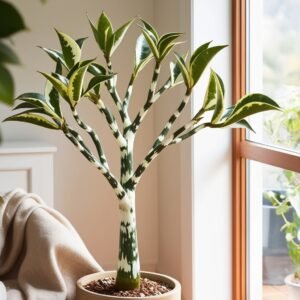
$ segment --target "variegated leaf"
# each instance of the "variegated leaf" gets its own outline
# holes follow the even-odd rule
[[[143,29],[142,32],[150,48],[153,55],[156,59],[157,60],[159,60],[159,53],[157,48],[156,45],[155,41],[146,30]]]
[[[90,90],[95,88],[96,86],[100,85],[100,83],[105,81],[113,77],[115,75],[113,74],[109,75],[98,75],[92,78],[89,83],[87,89],[83,92],[83,96],[87,94]]]
[[[61,128],[57,125],[58,124],[53,123],[47,119],[39,115],[38,115],[31,113],[19,113],[21,114],[14,115],[5,119],[4,122],[9,121],[16,121],[29,123],[43,127],[50,129],[54,129],[57,130]]]
[[[62,78],[64,78],[64,77],[58,74],[53,74],[51,75],[46,73],[40,72],[47,80],[49,80],[62,97],[70,103],[70,100],[68,94],[68,90],[66,84],[66,80]]]
[[[40,48],[46,52],[49,56],[49,57],[53,59],[56,63],[59,62],[64,66],[67,68],[68,68],[68,67],[64,59],[63,55],[60,51],[46,48],[44,47],[39,46],[39,48]]]
[[[200,53],[208,48],[212,41],[208,42],[200,46],[195,50],[191,56],[190,60],[190,64],[192,64],[195,59]]]
[[[171,62],[170,65],[170,71],[171,75],[170,78],[172,86],[176,86],[174,85],[182,83],[182,77],[181,75],[181,80],[179,80],[181,74],[181,70],[177,61],[176,63],[172,62]],[[183,58],[184,62],[185,61],[187,57],[187,53]]]
[[[244,128],[245,128],[255,133],[255,131],[249,123],[249,122],[244,119],[243,119],[239,121],[238,120],[237,124]]]
[[[24,103],[21,103],[14,107],[13,110],[24,109],[32,109],[38,107],[32,104],[27,102],[22,102]]]
[[[92,62],[91,60],[83,62],[82,61],[82,66],[77,69],[72,75],[69,82],[68,87],[68,95],[72,105],[72,107],[75,107],[78,101],[80,100],[82,93],[84,78],[87,70],[89,66]]]
[[[208,84],[205,95],[203,105],[203,110],[208,111],[214,109],[216,104],[217,94],[217,89],[215,80],[215,76],[212,74],[215,73],[211,70]]]
[[[249,94],[242,98],[235,106],[230,116],[223,122],[223,126],[227,126],[240,121],[241,120],[251,115],[261,112],[271,110],[280,110],[280,108],[276,102],[270,98],[262,94]]]
[[[94,63],[92,63],[88,68],[88,72],[95,76],[100,75],[105,75],[106,73],[106,69],[102,66],[98,64]]]
[[[45,92],[45,97],[47,101],[51,104],[54,109],[55,113],[60,117],[62,117],[59,100],[59,94],[55,87],[53,85],[49,80],[46,81]],[[58,62],[55,70],[56,74],[61,74],[62,72],[62,68],[60,63]]]
[[[108,41],[111,37],[113,34],[113,28],[111,23],[107,15],[103,12],[102,13],[99,18],[97,27],[98,43],[101,49],[104,53],[106,55],[108,54],[107,49],[107,45]]]
[[[186,86],[189,90],[191,87],[191,78],[184,60],[179,54],[175,53],[175,56],[183,78]]]
[[[62,32],[60,32],[56,30],[56,31],[58,35],[61,46],[64,59],[69,69],[73,67],[76,63],[80,61],[81,55],[81,50],[79,46],[76,41],[66,34]]]
[[[95,60],[96,59],[93,59],[89,60],[81,61],[75,64],[71,69],[67,75],[66,79],[67,77],[68,81],[72,76],[74,72],[80,68],[85,66],[86,65],[91,65],[89,64]]]
[[[113,35],[111,37],[108,43],[108,48],[109,56],[113,55],[114,52],[118,47],[122,41],[126,33],[131,25],[134,21],[134,19],[126,23],[115,31]]]
[[[143,24],[144,28],[145,28],[149,35],[153,37],[156,44],[158,42],[159,38],[158,34],[154,27],[149,23],[144,20],[141,20]]]
[[[89,23],[93,32],[94,37],[98,45],[100,46],[99,41],[98,33],[97,29],[93,23],[92,23],[90,19],[88,19],[89,21]]]
[[[173,32],[174,33],[169,33],[162,36],[161,37],[158,42],[157,46],[158,50],[161,55],[170,44],[181,35],[181,33]]]
[[[200,78],[206,67],[214,56],[226,46],[217,46],[209,48],[208,48],[202,51],[196,56],[195,57],[191,63],[190,61],[190,74],[192,78],[192,86],[193,86],[197,83]]]
[[[143,34],[142,34],[138,37],[136,45],[135,64],[135,71],[136,73],[142,70],[145,66],[151,59],[152,57],[152,53],[148,43],[147,42]]]
[[[24,102],[23,105],[19,105],[14,109],[25,108],[31,108],[33,109],[40,108],[44,110],[52,116],[58,119],[54,108],[44,95],[39,93],[24,93],[16,98],[16,100],[20,100]]]
[[[168,47],[167,45],[165,49],[164,47],[164,49],[160,54],[159,60],[162,61],[170,52],[173,48],[173,47],[177,45],[182,44],[182,42],[175,42],[177,43],[172,43],[168,44]]]
[[[224,98],[222,89],[221,84],[219,80],[219,78],[213,70],[211,72],[214,79],[216,91],[215,99],[216,98],[214,111],[211,122],[214,124],[218,122],[221,118],[224,110]]]

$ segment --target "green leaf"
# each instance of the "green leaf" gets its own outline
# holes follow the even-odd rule
[[[16,121],[29,123],[43,127],[50,129],[54,129],[57,130],[61,128],[56,124],[51,122],[47,119],[39,115],[37,115],[33,113],[19,113],[21,114],[14,115],[5,119],[3,122],[12,121]]]
[[[138,37],[136,45],[135,58],[135,71],[136,73],[142,70],[152,57],[151,53],[152,53],[148,43],[147,42],[143,34],[142,34]]]
[[[242,98],[235,106],[230,116],[225,120],[224,125],[225,126],[235,123],[251,115],[261,112],[271,110],[280,110],[279,106],[275,101],[268,97],[262,94],[249,94]]]
[[[66,34],[62,32],[60,32],[56,30],[56,31],[58,35],[61,46],[64,59],[69,69],[73,67],[76,63],[80,61],[81,55],[81,50],[79,46],[76,41]]]
[[[174,46],[179,45],[177,44],[182,44],[182,42],[178,42],[176,43],[170,43],[164,50],[164,52],[163,50],[161,54],[160,52],[160,58],[159,58],[161,62],[166,56],[167,56]]]
[[[91,74],[95,76],[100,75],[105,75],[106,73],[106,69],[102,66],[98,64],[94,63],[93,62],[90,66],[89,64],[88,70]]]
[[[157,48],[156,45],[155,41],[149,34],[146,30],[142,30],[142,32],[150,48],[153,55],[156,59],[157,60],[159,60],[159,53]]]
[[[154,38],[155,43],[157,43],[159,39],[159,37],[157,32],[153,26],[149,23],[144,20],[141,19],[142,22],[144,27],[150,36],[153,36]]]
[[[62,97],[66,100],[71,104],[68,95],[68,91],[67,87],[62,78],[63,77],[58,74],[56,74],[56,77],[53,73],[52,75],[46,73],[40,72],[45,78],[51,82],[54,87]]]
[[[109,56],[113,55],[114,52],[118,47],[122,41],[126,33],[131,25],[134,21],[134,19],[126,23],[115,31],[115,32],[110,38],[108,45],[109,45],[108,48]]]
[[[107,46],[107,44],[109,40],[113,34],[113,28],[111,23],[107,15],[103,12],[102,13],[99,18],[98,23],[97,29],[98,43],[101,49],[105,55],[108,55]]]
[[[193,60],[194,61],[190,61],[190,72],[192,79],[192,86],[193,86],[197,83],[205,69],[208,64],[215,55],[224,48],[227,46],[216,46],[204,50],[199,53]]]
[[[195,59],[200,53],[208,48],[212,41],[208,42],[200,46],[195,50],[191,56],[190,60],[190,64],[192,64]]]
[[[93,24],[89,18],[88,19],[89,23],[93,32],[94,37],[98,45],[100,46],[99,41],[98,33],[97,29],[94,24]]]
[[[12,76],[7,68],[2,65],[0,65],[0,101],[8,105],[13,105],[14,99],[14,84]]]
[[[206,91],[204,100],[203,104],[203,108],[206,112],[207,111],[214,109],[216,104],[217,96],[217,88],[215,80],[214,72],[215,71],[211,70],[208,85]]]
[[[77,69],[72,75],[69,82],[68,87],[68,95],[72,105],[72,107],[75,107],[78,101],[80,100],[82,93],[84,78],[87,70],[92,61],[90,60],[88,61],[82,62],[82,66]]]
[[[157,46],[159,53],[162,54],[169,45],[176,39],[181,35],[182,35],[182,33],[172,32],[174,33],[169,33],[162,36],[159,40]]]
[[[115,74],[111,74],[109,75],[98,75],[92,78],[89,83],[87,89],[84,91],[83,96],[85,95],[92,89],[99,85],[100,83],[105,81],[113,77],[114,75]]]
[[[24,93],[16,98],[16,100],[20,100],[26,102],[24,103],[30,104],[27,106],[33,106],[27,108],[41,108],[48,112],[50,115],[56,117],[54,108],[53,107],[47,100],[45,96],[39,93]],[[14,109],[23,108],[25,108],[25,104],[24,107],[23,107],[20,105],[19,105]]]
[[[238,120],[237,124],[255,133],[255,131],[248,121],[247,121],[244,119],[243,119],[239,121]]]
[[[191,87],[191,81],[189,73],[186,65],[184,60],[179,54],[175,53],[175,58],[176,56],[177,63],[179,67],[185,83],[186,86],[189,90]]]
[[[56,63],[59,62],[68,69],[68,67],[64,59],[63,55],[60,51],[46,48],[44,47],[39,46],[39,48],[40,48],[46,52],[52,60],[53,59]]]
[[[80,38],[75,40],[80,49],[82,49],[84,43],[87,38],[88,37],[83,37],[85,38]]]
[[[4,63],[19,64],[20,62],[19,58],[18,57],[14,51],[13,49],[12,49],[7,45],[1,42],[0,43],[0,63]]]
[[[17,106],[13,108],[13,110],[24,109],[32,109],[37,107],[37,106],[30,103],[24,102],[17,105]]]
[[[214,111],[213,116],[211,122],[214,124],[218,122],[221,118],[224,110],[224,99],[221,84],[219,81],[219,78],[213,70],[211,72],[215,82],[216,90],[216,99]]]
[[[60,117],[62,117],[59,100],[59,94],[55,87],[53,85],[49,80],[47,80],[45,88],[45,99],[51,104],[54,109],[55,113]],[[61,65],[58,61],[55,72],[58,74],[61,74]]]
[[[0,0],[0,38],[5,38],[10,36],[22,30],[26,29],[23,19],[21,15],[15,7],[11,4],[5,1]]]
[[[174,85],[179,84],[183,81],[181,80],[177,80],[179,79],[181,74],[181,70],[178,62],[174,63],[175,62],[171,62],[170,65],[170,71],[171,75],[170,78],[172,86],[176,86]],[[183,58],[184,62],[185,61],[187,57],[187,53]]]

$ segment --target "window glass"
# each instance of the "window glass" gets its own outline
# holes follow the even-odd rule
[[[251,221],[248,231],[249,277],[250,299],[277,300],[287,300],[288,286],[285,281],[288,275],[296,272],[300,274],[300,174],[290,171],[251,161],[248,165],[249,178],[248,209],[248,214]]]
[[[262,92],[268,95],[278,102],[283,109],[283,112],[267,112],[251,119],[257,134],[249,134],[248,138],[265,144],[269,144],[288,149],[300,151],[300,16],[300,0],[248,0],[248,40],[248,65],[247,69],[248,73],[248,92]]]

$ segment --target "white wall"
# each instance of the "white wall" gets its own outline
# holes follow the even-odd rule
[[[41,140],[58,147],[58,151],[55,157],[55,207],[64,213],[76,227],[94,256],[104,267],[115,268],[118,246],[118,222],[117,201],[110,187],[98,171],[91,166],[87,162],[65,138],[61,132],[52,132],[27,124],[9,122],[2,125],[5,140]],[[42,5],[39,0],[13,0],[17,7],[22,11],[30,32],[24,32],[19,34],[13,39],[16,50],[20,55],[23,66],[13,68],[16,84],[17,94],[29,91],[42,91],[45,82],[36,70],[52,71],[54,67],[52,62],[36,45],[57,48],[58,42],[54,28],[55,27],[75,37],[91,36],[85,46],[85,58],[102,57],[92,37],[86,14],[93,20],[97,19],[103,9],[111,18],[116,27],[131,18],[138,15],[143,16],[146,20],[153,21],[153,1],[127,0],[125,5],[116,0],[109,1],[91,0],[83,2],[79,0],[49,0],[46,5]],[[138,189],[138,222],[142,263],[149,269],[154,269],[158,259],[158,253],[157,234],[158,230],[157,201],[157,166],[156,162],[146,173]],[[112,169],[119,175],[119,154],[117,145],[101,115],[89,103],[83,103],[78,107],[84,119],[96,128],[106,142],[104,148],[111,161]],[[120,90],[123,95],[132,66],[135,40],[138,28],[130,30],[129,38],[118,52],[113,60],[116,66],[115,70],[120,73]],[[136,155],[137,161],[141,160],[153,140],[154,116],[150,114],[137,139]],[[139,80],[136,90],[134,110],[138,107],[138,103],[144,101],[144,92],[147,86]],[[0,111],[0,121],[8,114],[8,109],[1,106]],[[143,74],[147,77],[148,70]],[[110,98],[108,104],[112,103]]]
[[[230,130],[207,130],[198,134],[192,143],[186,142],[179,146],[173,147],[165,151],[159,159],[159,207],[160,217],[159,244],[159,270],[176,277],[183,283],[183,295],[185,300],[214,300],[218,299],[227,300],[231,299],[231,171]],[[231,44],[231,1],[217,0],[204,1],[194,0],[193,6],[189,8],[189,1],[171,0],[155,0],[155,22],[162,31],[177,30],[189,33],[192,18],[192,40],[188,33],[184,38],[193,49],[207,41],[214,40],[216,44]],[[225,81],[227,102],[230,106],[231,96],[231,49],[227,49],[217,56],[212,65]],[[156,111],[156,128],[160,128],[162,120],[169,116],[168,112],[173,105],[181,91],[177,90],[167,96],[161,105]],[[207,75],[195,92],[191,107],[186,109],[185,119],[192,108],[195,112],[199,108],[206,83]],[[191,234],[192,230],[194,244],[191,250]],[[190,279],[194,272],[194,282]],[[191,162],[191,150],[193,153]],[[192,254],[194,258],[192,263]]]

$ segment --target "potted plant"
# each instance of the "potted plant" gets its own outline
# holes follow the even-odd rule
[[[289,170],[279,170],[277,175],[277,180],[281,187],[281,191],[268,191],[264,192],[264,198],[269,201],[270,205],[275,209],[277,215],[281,218],[283,223],[281,229],[284,233],[290,259],[296,272],[285,277],[284,282],[288,285],[289,300],[300,299],[300,174]],[[295,150],[299,150],[299,129],[300,123],[299,116],[300,112],[299,99],[300,91],[298,87],[287,86],[280,92],[284,96],[278,97],[284,111],[279,115],[275,113],[268,116],[264,123],[264,129],[270,141],[278,146]]]
[[[197,48],[189,58],[175,52],[175,61],[170,63],[170,75],[162,86],[158,87],[158,79],[163,61],[179,42],[175,42],[182,34],[175,32],[159,35],[152,25],[140,19],[141,34],[137,39],[133,69],[125,96],[121,97],[118,91],[117,75],[114,71],[111,58],[116,52],[126,33],[135,20],[131,20],[115,30],[106,14],[102,12],[96,24],[90,23],[96,41],[104,57],[106,66],[99,65],[94,59],[81,60],[84,39],[75,40],[63,32],[57,31],[62,51],[45,48],[41,48],[56,62],[55,73],[41,73],[47,80],[45,94],[25,93],[16,98],[21,102],[14,108],[23,111],[4,120],[27,122],[50,129],[62,131],[88,161],[96,167],[115,191],[119,206],[120,224],[119,254],[117,271],[90,275],[78,281],[78,299],[132,299],[148,297],[148,299],[180,299],[180,286],[177,281],[167,276],[140,271],[140,266],[137,237],[135,204],[136,198],[136,188],[146,169],[161,152],[172,145],[178,144],[205,128],[220,128],[232,126],[241,126],[252,129],[245,118],[253,114],[268,110],[279,110],[278,104],[267,96],[260,94],[251,94],[242,98],[232,107],[224,109],[224,87],[221,77],[211,69],[207,88],[203,103],[199,103],[199,110],[185,125],[174,131],[173,126],[190,99],[192,91],[209,63],[216,54],[226,46],[212,46],[210,41]],[[170,113],[170,117],[163,128],[144,159],[134,167],[134,141],[141,124],[153,105],[157,102],[162,94],[180,84],[184,85],[185,93],[176,110]],[[111,171],[100,139],[96,132],[80,118],[77,108],[84,99],[93,103],[105,119],[119,146],[121,172],[120,179]],[[153,75],[145,103],[135,117],[128,114],[135,81],[145,67],[153,62]],[[60,101],[66,101],[79,127],[86,131],[95,145],[96,153],[93,153],[84,140],[66,119],[60,105]],[[102,88],[107,89],[120,118],[120,123],[103,97]],[[165,287],[156,287],[152,280],[163,283]],[[109,291],[102,290],[107,286]],[[113,294],[105,295],[113,290]]]
[[[300,185],[298,185],[298,189],[291,189],[287,190],[285,198],[281,197],[280,193],[275,193],[272,191],[268,191],[264,193],[264,197],[269,201],[276,210],[276,214],[281,217],[284,223],[281,230],[285,232],[286,244],[287,242],[289,256],[295,268],[295,273],[287,276],[284,281],[288,287],[289,300],[293,300],[300,299],[300,212],[300,204],[299,193]],[[288,218],[287,215],[292,209],[293,211],[292,218]]]

